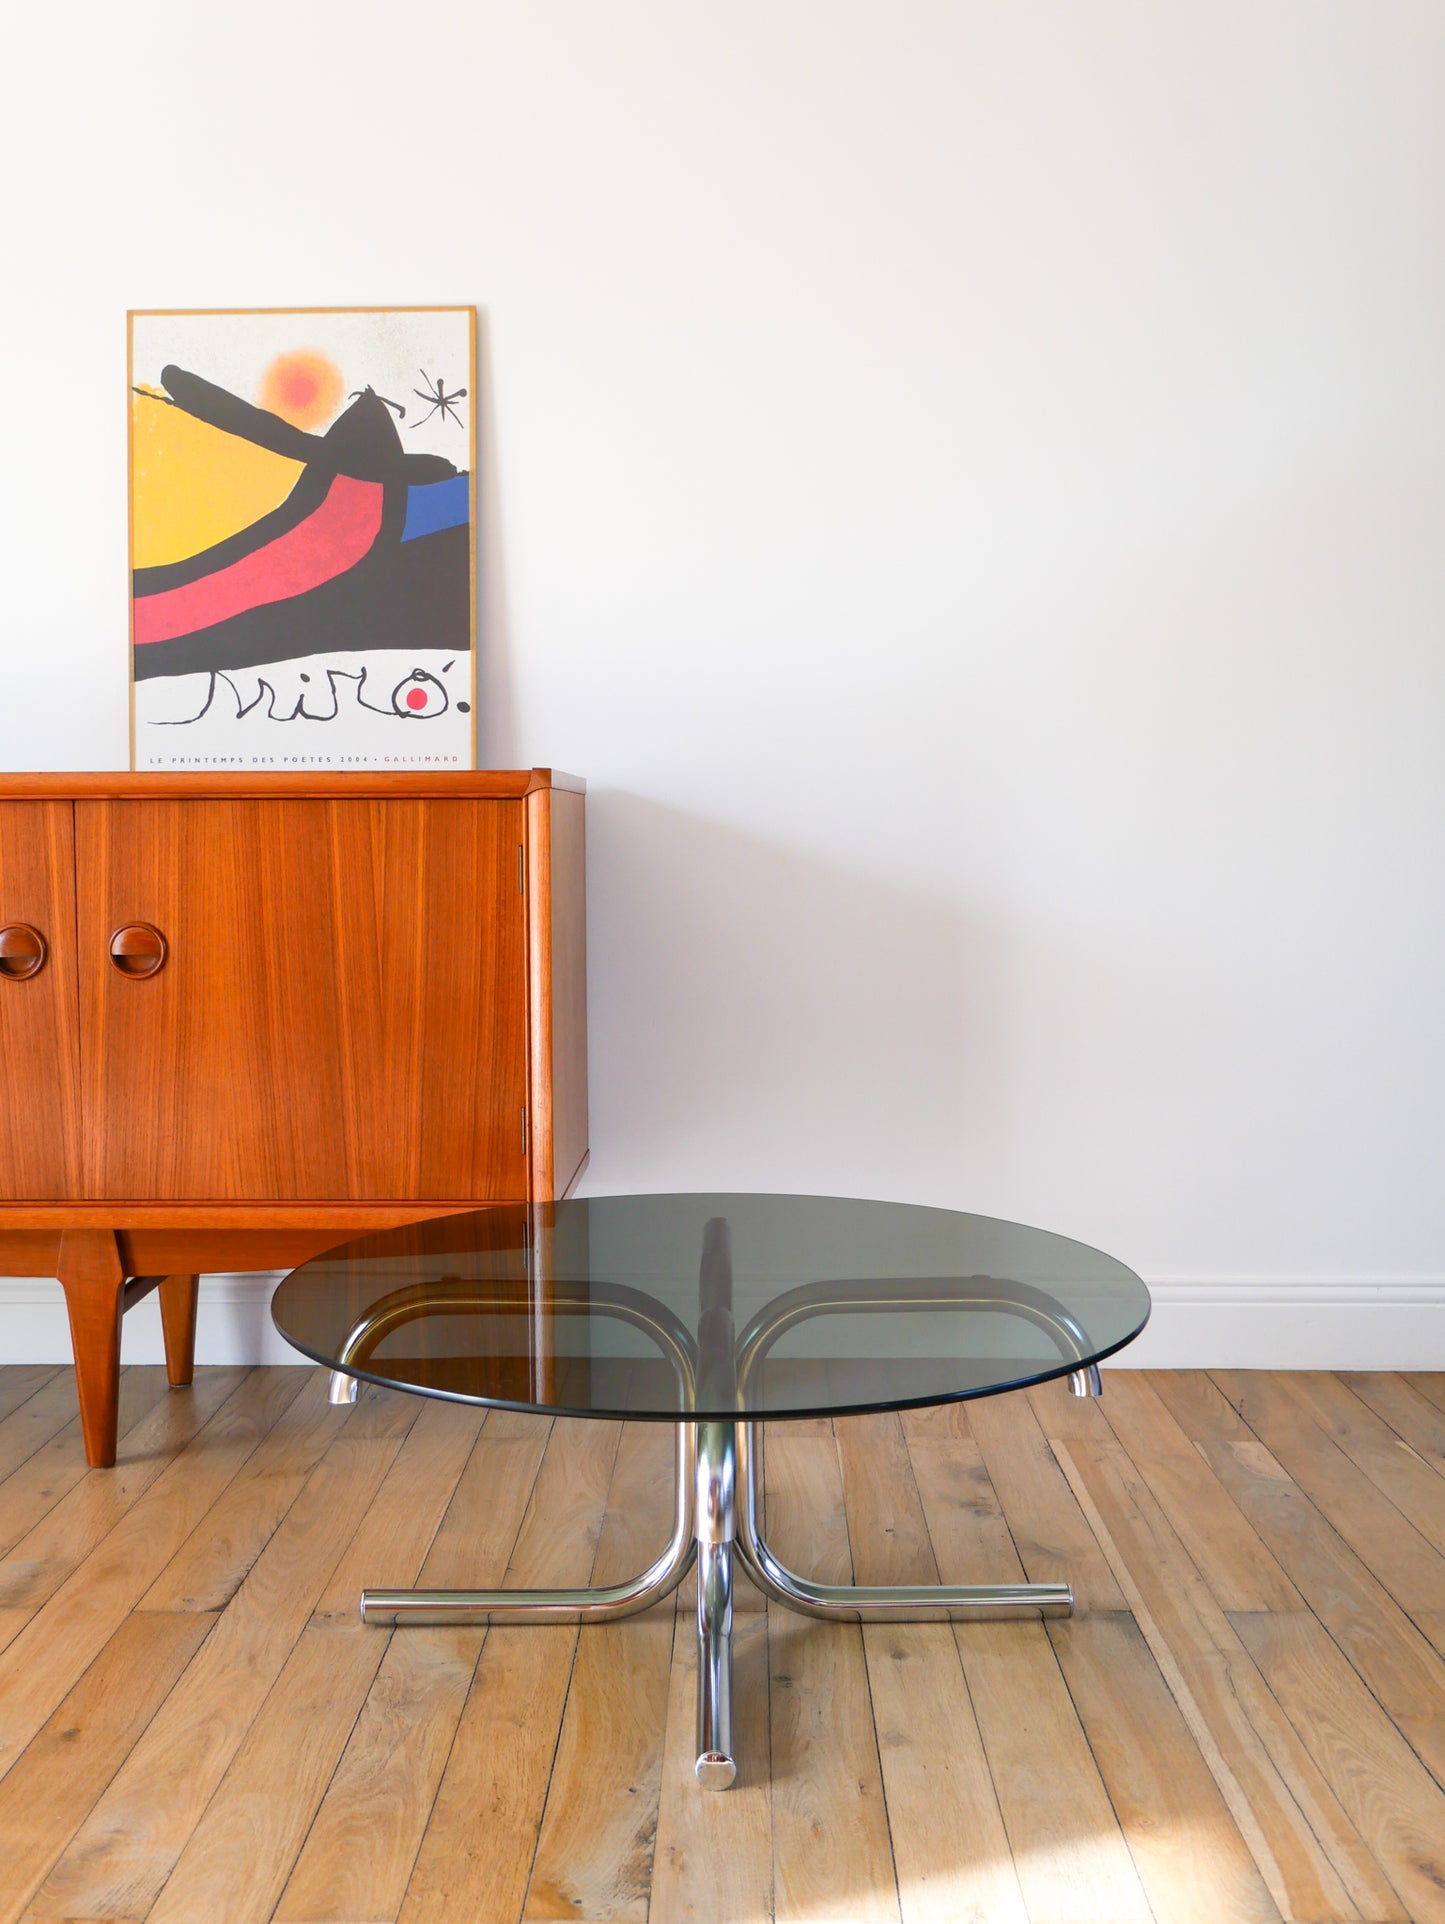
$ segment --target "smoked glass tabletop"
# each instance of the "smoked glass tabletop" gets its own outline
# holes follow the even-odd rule
[[[1042,1381],[1102,1360],[1138,1335],[1150,1314],[1147,1288],[1125,1265],[1095,1249],[1047,1231],[949,1210],[853,1199],[762,1194],[663,1194],[579,1199],[538,1206],[502,1205],[370,1235],[323,1254],[285,1277],[272,1302],[281,1335],[313,1360],[369,1381],[457,1401],[558,1414],[677,1422],[678,1418],[796,1418],[946,1403]]]

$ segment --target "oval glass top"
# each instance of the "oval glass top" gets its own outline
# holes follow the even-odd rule
[[[277,1288],[271,1309],[280,1333],[314,1360],[368,1380],[450,1399],[543,1412],[634,1419],[841,1414],[954,1401],[1044,1380],[1106,1357],[1140,1333],[1151,1307],[1144,1283],[1114,1258],[1065,1237],[1008,1222],[933,1208],[852,1199],[758,1194],[667,1194],[577,1199],[537,1206],[503,1205],[368,1235],[296,1268]]]

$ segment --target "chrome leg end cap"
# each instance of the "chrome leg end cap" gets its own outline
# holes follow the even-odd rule
[[[695,1772],[698,1783],[705,1789],[717,1791],[728,1789],[733,1783],[736,1775],[736,1765],[733,1758],[722,1752],[705,1752],[698,1757],[695,1766]]]

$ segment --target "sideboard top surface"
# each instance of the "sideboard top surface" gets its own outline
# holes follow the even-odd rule
[[[586,791],[584,779],[553,769],[466,771],[439,769],[432,771],[357,770],[345,773],[267,769],[253,771],[117,772],[0,772],[0,800],[146,799],[177,798],[212,799],[263,798],[271,799],[416,798],[514,800],[542,790]]]

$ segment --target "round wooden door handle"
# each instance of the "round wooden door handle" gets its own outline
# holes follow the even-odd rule
[[[22,980],[34,976],[44,967],[48,951],[44,936],[31,925],[17,922],[0,927],[0,975],[12,980]]]
[[[155,975],[165,963],[168,951],[166,940],[159,930],[150,924],[135,923],[122,926],[112,934],[109,952],[111,962],[118,972],[130,978],[145,978]]]

